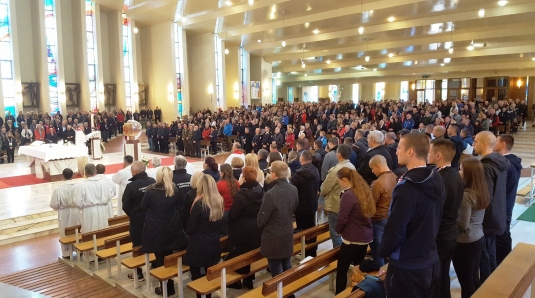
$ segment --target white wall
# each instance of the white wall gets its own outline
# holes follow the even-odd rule
[[[303,102],[305,102],[305,93],[307,93],[306,102],[318,102],[319,94],[319,90],[318,86],[307,86],[302,88],[302,93],[301,97]]]

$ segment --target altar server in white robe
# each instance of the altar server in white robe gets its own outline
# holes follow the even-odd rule
[[[61,237],[65,237],[65,228],[82,224],[81,223],[81,214],[80,210],[74,201],[76,186],[72,181],[73,173],[71,169],[67,168],[62,171],[62,173],[64,180],[72,182],[58,187],[53,191],[50,203],[50,207],[58,212],[58,218],[59,230]],[[70,258],[71,245],[61,245],[63,258]]]
[[[108,178],[105,176],[105,172],[106,168],[103,164],[97,164],[96,167],[97,174],[96,177],[99,178],[104,185],[111,188],[115,193],[116,191],[116,186],[112,179]],[[109,209],[109,218],[115,217],[114,216],[113,202],[110,200],[108,205]]]
[[[115,174],[112,177],[113,182],[118,185],[118,202],[117,215],[124,215],[124,211],[122,209],[122,197],[125,190],[127,184],[130,182],[129,179],[132,178],[131,170],[131,166],[133,162],[133,157],[129,155],[126,155],[123,160],[123,169],[119,171]]]
[[[156,179],[156,174],[158,170],[162,167],[161,164],[161,158],[156,156],[155,158],[154,156],[152,160],[153,168],[147,168],[146,172],[148,176],[154,179]]]
[[[88,163],[85,167],[86,180],[78,184],[75,193],[75,203],[82,211],[82,225],[81,232],[85,233],[98,230],[103,229],[108,227],[109,209],[108,205],[110,200],[116,195],[115,188],[109,187],[102,182],[102,180],[95,176],[96,174],[96,168],[94,164]]]

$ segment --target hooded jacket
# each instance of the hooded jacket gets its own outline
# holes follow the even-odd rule
[[[154,179],[148,176],[146,172],[142,172],[129,179],[130,183],[127,184],[122,198],[122,208],[126,215],[128,215],[130,219],[130,234],[135,245],[141,245],[143,230],[147,212],[141,208],[141,203],[146,191],[147,186],[155,183]]]
[[[521,173],[522,167],[521,163],[522,159],[513,154],[508,154],[503,156],[510,161],[510,165],[507,171],[508,175],[506,187],[506,212],[509,222],[512,215],[514,205],[516,198],[516,194],[518,186]]]
[[[510,163],[508,159],[497,153],[492,153],[483,157],[481,161],[484,167],[488,190],[490,197],[490,203],[486,210],[483,222],[483,230],[485,235],[500,235],[505,232],[506,224],[506,197],[507,173]]]
[[[459,168],[459,163],[461,155],[464,149],[464,144],[462,138],[459,136],[452,136],[448,139],[454,143],[455,150],[455,154],[451,164],[452,167],[458,170]]]
[[[228,238],[229,246],[236,255],[239,255],[260,247],[261,239],[261,231],[258,227],[257,222],[257,215],[262,204],[263,192],[262,186],[257,181],[252,182],[244,182],[236,194],[228,216]]]
[[[398,168],[398,161],[397,154],[396,154],[398,146],[398,142],[394,142],[390,144],[385,146],[385,147],[390,154],[392,160],[392,164],[393,166],[392,170],[394,170]]]
[[[292,176],[290,180],[291,184],[297,187],[298,193],[298,205],[295,213],[299,215],[308,215],[313,214],[317,211],[318,203],[318,196],[317,196],[319,185],[320,180],[320,176],[318,171],[315,166],[311,163],[306,163],[299,168]]]
[[[442,217],[442,209],[446,199],[444,183],[437,170],[429,166],[409,170],[400,180],[393,191],[391,208],[389,217],[385,227],[380,250],[380,256],[384,258],[390,257],[390,264],[400,268],[409,269],[421,269],[429,266],[438,260],[437,246],[435,240]]]
[[[357,154],[357,164],[356,168],[359,168],[368,150],[369,145],[366,137],[362,137],[355,142],[352,147],[352,150],[356,152]]]

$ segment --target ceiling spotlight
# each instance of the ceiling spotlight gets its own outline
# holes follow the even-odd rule
[[[320,32],[318,31],[320,30],[317,29],[313,30],[313,32],[314,34],[318,34]]]
[[[446,64],[442,63],[439,65],[443,66]]]
[[[231,1],[227,1],[224,3],[228,6],[231,6],[232,4],[232,2]]]
[[[133,30],[136,35],[139,31],[137,27],[136,28],[135,26]]]
[[[282,47],[286,47],[286,42],[284,39],[282,42]]]
[[[388,56],[389,57],[391,58],[395,55],[393,53],[389,53]]]
[[[498,1],[498,5],[501,6],[505,6],[508,2],[509,1],[500,0],[502,1]]]
[[[259,38],[258,43],[261,43],[261,40]]]
[[[360,26],[358,29],[358,33],[361,34],[363,34],[364,30],[363,26]]]
[[[301,67],[304,68],[306,67],[305,63],[303,61]]]
[[[480,9],[478,12],[478,16],[481,18],[485,16],[485,10],[484,9]]]
[[[452,45],[448,50],[449,54],[452,54],[454,50]]]
[[[254,4],[254,0],[248,0],[248,4],[251,6],[255,5]]]
[[[370,58],[369,56],[366,56],[365,59],[366,62],[369,62]]]
[[[229,54],[229,50],[227,47],[225,50],[225,54],[228,55]]]
[[[306,29],[307,28],[309,27],[309,22],[307,22],[304,24]]]
[[[474,43],[472,39],[471,44],[466,48],[470,51],[474,50]]]
[[[329,60],[326,61],[327,64],[330,64],[331,62],[330,58]]]
[[[534,58],[533,56],[532,61],[535,61],[535,57]]]
[[[187,22],[187,18],[186,17],[182,17],[181,20],[182,23],[186,23]]]
[[[305,72],[304,76],[306,77],[307,75]]]
[[[388,18],[389,23],[390,22],[392,22],[396,19],[392,16]]]
[[[444,63],[448,63],[451,62],[451,58],[445,58],[443,59]]]
[[[373,71],[377,71],[377,68],[374,68]]]
[[[418,63],[418,61],[414,61],[414,64],[417,65]]]

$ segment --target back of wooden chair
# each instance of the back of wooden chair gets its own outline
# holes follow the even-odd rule
[[[108,219],[108,223],[110,226],[129,222],[129,217],[126,215],[122,215],[120,216],[115,216],[111,218]]]
[[[128,232],[130,228],[130,224],[128,223],[124,223],[126,224],[122,224],[95,231],[90,232],[82,234],[82,241],[84,242],[93,240],[93,235],[96,235],[96,239],[106,237],[125,232]]]
[[[120,244],[121,245],[133,242],[130,236],[131,235],[123,235],[125,236],[120,236],[105,240],[104,248],[107,249],[116,247],[116,246],[118,240]]]
[[[210,146],[210,141],[206,140],[201,140],[200,143],[201,146]]]
[[[75,225],[77,226],[73,226],[65,228],[65,234],[66,236],[73,235],[77,232],[76,231],[77,229],[79,233],[81,229],[81,225]]]

